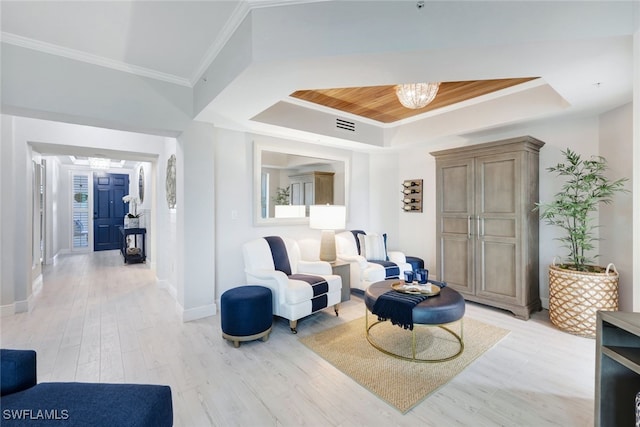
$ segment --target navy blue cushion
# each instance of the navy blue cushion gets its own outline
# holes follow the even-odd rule
[[[358,255],[362,255],[361,250],[360,243],[358,238],[358,234],[361,234],[366,235],[366,233],[362,230],[351,230],[352,235],[353,234],[355,241],[357,249]]]
[[[418,269],[424,268],[424,263],[423,259],[416,257],[410,256],[406,256],[406,262],[410,264],[411,265],[414,272]]]
[[[0,395],[3,396],[24,390],[37,384],[36,363],[36,352],[32,350],[24,350],[2,349],[0,352],[0,368],[1,386]]]
[[[444,287],[438,296],[431,297],[416,306],[413,311],[413,322],[419,324],[429,324],[433,325],[450,323],[458,320],[464,316],[465,310],[465,301],[461,294],[454,290],[448,287]]]
[[[292,271],[290,265],[288,255],[285,244],[281,237],[275,236],[268,236],[263,238],[267,241],[270,248],[274,265],[275,270],[282,271],[287,275],[291,275]]]
[[[248,285],[230,289],[224,292],[221,297],[221,323],[222,331],[228,335],[240,337],[254,335],[265,331],[271,327],[273,319],[272,308],[272,293],[270,289],[262,286],[252,285]]]
[[[329,292],[328,282],[322,277],[313,275],[305,274],[295,274],[287,277],[291,280],[295,280],[302,281],[308,283],[312,287],[313,291],[313,297],[325,294]]]
[[[171,390],[168,386],[154,385],[80,383],[41,383],[24,391],[1,397],[2,426],[94,426],[98,427],[129,426],[169,427],[173,425],[173,416]]]
[[[399,266],[395,263],[390,261],[381,261],[373,260],[369,262],[383,266],[385,270],[385,279],[395,279],[399,278],[400,272]]]
[[[456,321],[463,317],[465,312],[465,301],[461,294],[449,287],[443,287],[437,296],[430,297],[416,305],[412,310],[413,324],[437,325],[449,323]],[[384,281],[374,283],[365,291],[364,300],[366,306],[371,312],[378,297],[388,291],[391,285],[392,281]],[[431,281],[437,284],[442,282]]]

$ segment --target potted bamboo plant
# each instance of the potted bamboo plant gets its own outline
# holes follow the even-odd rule
[[[549,270],[549,311],[551,322],[559,328],[572,334],[589,337],[595,337],[596,311],[601,310],[618,310],[618,282],[619,276],[612,263],[605,267],[594,265],[594,258],[598,256],[592,254],[598,237],[594,234],[597,227],[595,213],[601,203],[610,204],[615,193],[624,191],[625,177],[611,182],[605,175],[607,166],[605,157],[596,156],[583,160],[579,154],[568,149],[562,152],[566,161],[546,169],[565,181],[561,189],[549,203],[537,203],[536,208],[540,213],[540,217],[548,224],[561,228],[563,232],[562,237],[557,238],[569,252],[567,259],[562,263],[550,265]]]

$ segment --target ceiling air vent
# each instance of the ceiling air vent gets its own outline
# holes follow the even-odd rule
[[[338,129],[345,130],[353,132],[355,132],[355,123],[353,122],[338,118],[336,118],[336,126]]]

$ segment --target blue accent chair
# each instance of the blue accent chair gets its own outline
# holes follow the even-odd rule
[[[170,387],[162,385],[114,384],[98,383],[63,382],[37,383],[36,366],[36,352],[31,350],[21,350],[1,349],[0,354],[0,367],[1,387],[0,414],[2,426],[94,426],[98,427],[129,426],[169,427],[173,425],[172,395]]]

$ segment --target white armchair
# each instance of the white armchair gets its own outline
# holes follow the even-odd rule
[[[292,333],[297,333],[297,320],[333,305],[337,316],[341,299],[342,282],[340,276],[332,274],[332,270],[329,263],[322,261],[303,261],[301,257],[300,248],[295,240],[283,237],[271,236],[253,240],[242,245],[247,283],[265,286],[271,289],[273,293],[273,311],[274,315],[288,319]]]
[[[387,279],[404,277],[404,271],[413,271],[412,266],[406,260],[404,253],[397,251],[387,251],[384,236],[365,232],[360,230],[346,231],[336,234],[336,250],[338,259],[351,263],[351,288],[365,290],[373,283]],[[356,239],[356,234],[368,235],[367,241],[372,244],[367,248],[362,248],[360,240]]]

